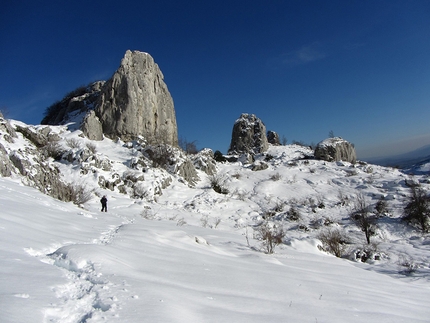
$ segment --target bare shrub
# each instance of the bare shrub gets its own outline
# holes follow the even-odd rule
[[[338,257],[342,257],[345,253],[347,249],[348,240],[346,236],[343,232],[338,229],[334,229],[332,230],[328,229],[323,231],[319,233],[318,238],[322,243],[322,246],[317,246],[320,250],[328,252]]]
[[[177,226],[182,226],[187,224],[187,222],[183,219],[185,218],[180,218],[177,222]]]
[[[159,144],[159,145],[148,147],[145,151],[151,161],[152,161],[153,167],[157,167],[168,168],[166,167],[173,164],[173,152],[172,148],[168,145],[164,144]]]
[[[268,219],[276,215],[276,212],[275,211],[271,209],[266,209],[268,210],[264,210],[262,214],[262,218],[264,219]]]
[[[270,221],[263,221],[256,229],[257,239],[262,240],[262,247],[267,254],[272,254],[276,246],[282,243],[285,236],[285,233],[282,227],[269,222]]]
[[[216,162],[226,162],[227,160],[222,153],[218,150],[217,149],[214,153],[214,158]]]
[[[73,149],[76,148],[80,148],[80,141],[78,139],[74,138],[68,138],[67,140],[66,138],[66,143],[69,147]]]
[[[383,196],[382,196],[375,205],[375,210],[379,216],[385,215],[385,214],[389,213],[388,204],[389,203],[385,200]]]
[[[322,195],[318,195],[317,199],[318,203],[317,201],[318,205],[316,206],[321,209],[324,209],[325,207],[324,201],[324,197]]]
[[[271,180],[276,181],[280,180],[281,178],[281,174],[280,176],[279,172],[278,172],[274,174],[270,177]]]
[[[220,194],[228,194],[229,191],[228,190],[226,186],[226,179],[223,177],[217,174],[213,175],[212,174],[209,178],[211,188],[216,192]]]
[[[188,142],[186,139],[181,137],[178,141],[178,144],[181,149],[188,154],[197,154],[198,152],[198,150],[196,144],[197,141]]]
[[[283,201],[278,201],[273,208],[273,211],[278,213],[283,211],[285,207],[286,203]]]
[[[65,200],[67,201],[71,201],[75,204],[77,205],[81,205],[91,200],[92,198],[93,192],[94,190],[89,189],[85,186],[87,185],[73,183],[69,183],[64,186],[65,191],[66,189]]]
[[[208,215],[203,215],[200,220],[202,227],[206,228],[208,226],[209,220]]]
[[[407,257],[403,255],[401,256],[400,257],[398,263],[399,269],[399,273],[402,274],[406,275],[410,275],[416,272],[419,267],[413,260],[411,257]]]
[[[94,143],[90,142],[86,143],[86,146],[88,149],[92,154],[96,154],[97,150],[96,145]]]
[[[237,196],[237,200],[238,199],[241,201],[245,201],[246,198],[249,194],[249,192],[239,190],[237,187],[232,194],[232,195]]]
[[[335,224],[336,222],[333,218],[328,216],[329,217],[325,217],[324,216],[323,221],[324,226],[329,226]]]
[[[198,152],[197,146],[196,145],[196,141],[192,141],[194,142],[186,142],[185,147],[185,152],[188,154],[197,154]]]
[[[217,228],[221,222],[221,218],[217,217],[214,219],[214,228]]]
[[[290,221],[294,221],[296,222],[300,220],[301,219],[301,215],[299,211],[296,207],[292,206],[291,206],[288,212],[287,211],[288,218]]]
[[[58,141],[50,141],[43,147],[41,149],[42,156],[44,156],[46,158],[51,157],[56,160],[57,160],[61,159],[62,155],[63,155],[64,151],[60,144],[59,145]]]
[[[155,215],[151,208],[147,207],[146,207],[141,211],[140,215],[144,218],[148,220],[153,220],[155,219]]]
[[[358,175],[358,171],[355,169],[349,169],[344,172],[346,172],[346,176],[349,177],[350,177]]]
[[[338,192],[339,205],[344,206],[349,204],[349,200],[348,196],[344,195],[342,191],[340,189]]]
[[[241,178],[241,174],[240,173],[236,173],[232,175],[233,178],[240,179]]]

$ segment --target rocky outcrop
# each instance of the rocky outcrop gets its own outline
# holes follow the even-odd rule
[[[8,177],[11,176],[14,169],[14,167],[9,158],[6,150],[2,144],[0,142],[0,176],[4,177]]]
[[[273,145],[280,145],[280,141],[279,136],[276,132],[272,131],[268,131],[267,134],[267,138],[269,143]]]
[[[316,146],[314,154],[315,158],[327,161],[344,161],[352,163],[356,163],[356,154],[355,149],[353,145],[347,141],[339,137],[335,137],[333,138],[329,138],[322,141]]]
[[[217,171],[215,157],[213,152],[211,149],[205,148],[196,154],[191,156],[192,161],[196,169],[198,169],[204,172],[208,175],[212,175],[216,174]]]
[[[102,124],[103,133],[110,138],[120,138],[125,141],[133,140],[140,136],[144,137],[151,143],[162,143],[177,146],[178,144],[176,119],[173,101],[165,83],[162,72],[149,54],[136,51],[127,51],[118,69],[110,80],[103,87],[97,107],[95,111]]]
[[[56,102],[46,109],[45,116],[41,122],[44,125],[64,125],[71,122],[74,122],[76,128],[80,126],[81,121],[88,111],[94,109],[97,103],[102,88],[105,83],[104,81],[97,81],[86,86],[82,86],[70,92],[60,101]]]
[[[0,116],[0,137],[4,138],[6,142],[0,143],[0,175],[4,177],[8,177],[16,174],[21,176],[21,181],[26,185],[34,187],[44,193],[56,198],[67,201],[70,200],[70,187],[61,180],[58,168],[47,162],[42,149],[38,149],[51,142],[59,136],[53,133],[49,127],[37,127],[16,125],[16,130],[29,140],[29,144],[18,149],[13,145],[9,145],[13,142],[12,138],[18,138],[16,131],[7,120]]]
[[[38,148],[46,146],[50,142],[58,141],[60,138],[58,134],[52,132],[51,128],[48,126],[42,127],[24,126],[16,125],[16,131],[22,133],[24,137],[28,139]]]
[[[61,125],[68,124],[70,130],[80,129],[90,140],[103,140],[103,134],[112,139],[120,138],[124,141],[136,140],[141,135],[149,144],[168,144],[174,146],[178,146],[177,126],[173,100],[164,81],[164,76],[152,57],[146,53],[128,50],[123,58],[119,67],[110,80],[94,82],[87,86],[83,86],[67,94],[62,100],[55,103],[46,109],[45,116],[41,123],[48,125]]]
[[[267,151],[268,147],[268,142],[266,134],[266,128],[263,122],[253,114],[242,114],[239,119],[237,119],[233,127],[232,136],[230,147],[227,154],[249,154],[253,155],[261,153]]]

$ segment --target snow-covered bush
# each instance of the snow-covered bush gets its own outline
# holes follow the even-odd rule
[[[80,147],[80,141],[78,139],[74,138],[68,138],[67,140],[66,138],[66,143],[69,147],[73,149],[75,148],[79,149]]]

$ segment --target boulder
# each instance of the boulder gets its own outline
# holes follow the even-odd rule
[[[328,138],[322,141],[316,146],[314,154],[315,158],[327,161],[344,161],[352,163],[356,163],[356,154],[354,146],[349,142],[339,137],[332,138]]]
[[[230,147],[227,154],[248,154],[255,155],[267,151],[268,147],[268,142],[266,134],[266,128],[263,122],[253,114],[247,114],[243,113],[236,121],[233,127],[232,136]]]
[[[81,129],[83,133],[88,139],[93,140],[99,141],[103,140],[103,134],[102,125],[100,121],[97,116],[96,116],[94,111],[90,111],[85,117],[82,123],[81,128]]]
[[[108,137],[113,139],[118,137],[124,141],[130,141],[142,136],[151,143],[162,143],[177,146],[178,142],[176,119],[173,100],[164,81],[164,76],[152,57],[146,53],[128,50],[121,62],[120,66],[109,81],[107,81],[101,92],[98,104],[95,111],[102,124],[103,133]]]

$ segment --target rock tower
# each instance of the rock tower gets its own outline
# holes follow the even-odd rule
[[[249,154],[253,155],[261,153],[267,151],[268,147],[268,142],[266,134],[266,128],[263,122],[253,114],[249,114],[243,113],[236,121],[233,127],[232,136],[230,147],[228,153],[231,154]]]
[[[173,100],[164,81],[164,76],[152,57],[147,53],[128,50],[121,62],[120,66],[111,79],[107,81],[101,92],[95,112],[102,125],[103,132],[107,137],[114,138],[118,137],[125,141],[134,139],[140,136],[145,137],[149,142],[170,144],[174,146],[178,146],[177,127]]]

